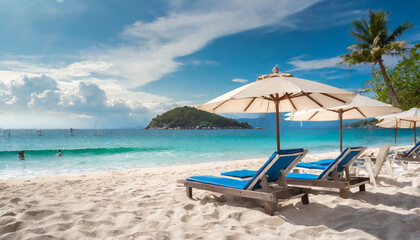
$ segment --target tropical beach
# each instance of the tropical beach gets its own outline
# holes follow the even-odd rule
[[[249,159],[244,160],[229,161],[167,167],[105,172],[77,175],[63,175],[54,177],[24,178],[13,180],[0,180],[0,188],[2,193],[8,192],[0,198],[1,216],[0,239],[134,239],[249,239],[253,238],[276,239],[280,238],[295,239],[323,239],[333,236],[338,239],[417,239],[419,234],[418,224],[420,220],[419,204],[420,168],[419,164],[410,164],[405,171],[401,164],[394,164],[395,177],[390,177],[386,169],[379,174],[377,187],[367,186],[366,192],[355,192],[347,199],[338,198],[338,192],[318,192],[310,195],[310,205],[302,205],[298,198],[279,202],[279,209],[274,216],[266,215],[258,201],[197,190],[193,199],[186,198],[184,187],[175,184],[174,180],[194,175],[212,174],[219,175],[221,171],[240,169],[256,169],[267,159]],[[312,161],[336,156],[338,152],[308,155],[303,161]],[[408,149],[409,147],[392,148],[392,152],[398,149]],[[379,149],[369,149],[373,153]]]
[[[374,0],[360,1],[309,0],[219,1],[172,1],[34,0],[29,2],[3,1],[0,10],[0,136],[0,239],[328,239],[420,239],[420,143],[417,135],[420,122],[420,2],[413,0],[399,2]]]

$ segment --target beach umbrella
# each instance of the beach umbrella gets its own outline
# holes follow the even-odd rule
[[[342,130],[343,128],[342,123],[343,119],[356,119],[371,118],[388,114],[402,112],[399,108],[392,107],[391,105],[366,97],[360,95],[356,95],[350,103],[346,105],[323,109],[322,108],[296,112],[287,115],[290,116],[285,120],[298,121],[325,121],[340,120],[340,151],[344,150],[343,149],[342,142],[343,135]]]
[[[385,128],[395,128],[395,144],[396,142],[397,136],[397,132],[398,128],[413,128],[414,132],[414,144],[416,144],[416,130],[417,126],[420,126],[420,109],[415,107],[400,113],[387,115],[385,116],[378,117],[376,118],[383,121],[377,124],[377,126]]]
[[[261,113],[276,112],[277,138],[277,150],[280,150],[280,133],[279,112],[286,112],[304,110],[316,108],[327,108],[342,105],[348,103],[354,98],[355,94],[351,92],[313,81],[297,78],[290,74],[284,73],[279,73],[277,68],[273,68],[273,74],[259,76],[256,81],[233,90],[202,105],[197,107],[198,109],[214,113]]]

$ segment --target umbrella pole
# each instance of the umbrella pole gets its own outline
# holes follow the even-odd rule
[[[395,129],[395,145],[397,145],[397,137],[398,125]]]
[[[398,121],[396,120],[395,136],[395,145],[397,145],[397,137],[398,125]]]
[[[416,121],[414,121],[414,144],[416,144]]]
[[[276,115],[276,119],[277,135],[277,151],[280,151],[280,131],[279,114],[279,101],[275,101]]]
[[[340,126],[340,152],[344,151],[343,150],[342,141],[343,135],[342,130],[343,132],[342,119],[343,112],[340,108],[339,112]]]

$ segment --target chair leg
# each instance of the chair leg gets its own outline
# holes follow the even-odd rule
[[[376,183],[375,175],[373,171],[372,163],[370,159],[371,158],[366,158],[365,161],[365,166],[366,170],[368,173],[370,180],[374,185],[375,187],[377,186]]]
[[[365,184],[359,186],[359,191],[363,192],[366,191],[366,187]]]
[[[186,194],[188,198],[192,198],[192,187],[186,187]]]
[[[347,188],[340,188],[340,191],[339,196],[342,198],[347,199],[349,194],[349,188],[345,187]]]
[[[391,158],[387,158],[387,159],[386,163],[388,168],[388,171],[393,179],[394,175],[394,174],[392,166],[392,162]]]
[[[309,199],[308,194],[306,194],[301,197],[301,201],[303,205],[308,205],[309,203]]]
[[[277,199],[274,200],[276,201],[264,201],[264,212],[269,215],[272,216],[273,216],[275,211],[276,211],[277,205]]]

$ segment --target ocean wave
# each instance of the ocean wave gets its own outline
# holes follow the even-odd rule
[[[168,148],[158,147],[118,147],[116,148],[91,148],[69,149],[61,149],[63,155],[80,155],[87,154],[92,155],[115,154],[133,152],[148,152],[163,151],[168,150]],[[58,149],[36,149],[32,150],[25,150],[25,156],[39,156],[54,155],[58,153]],[[0,156],[9,155],[17,155],[21,151],[9,150],[7,151],[0,151]]]

